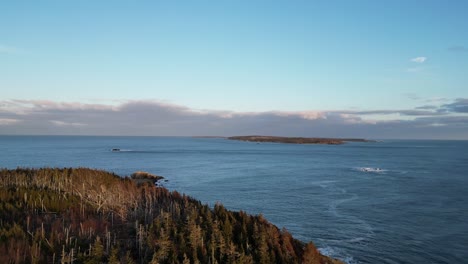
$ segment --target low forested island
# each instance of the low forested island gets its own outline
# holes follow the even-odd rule
[[[346,142],[372,142],[371,140],[352,138],[326,138],[294,137],[289,137],[269,136],[253,135],[251,136],[237,136],[229,137],[226,139],[233,140],[245,141],[254,142],[272,142],[279,143],[302,144],[324,144],[335,145],[342,144]]]
[[[241,212],[230,211],[218,203],[213,208],[185,195],[156,186],[153,182],[160,177],[139,172],[131,177],[121,177],[105,171],[82,168],[57,168],[27,169],[19,168],[14,170],[0,169],[0,263],[204,263],[343,263],[326,256],[321,255],[312,243],[304,243],[295,239],[284,229],[280,230],[260,215],[254,216]]]

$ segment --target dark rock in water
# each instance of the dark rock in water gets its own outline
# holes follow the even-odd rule
[[[159,181],[163,179],[164,179],[164,177],[157,175],[152,174],[147,172],[141,171],[137,171],[132,174],[131,175],[131,179],[135,181],[138,184],[150,183],[155,184]]]

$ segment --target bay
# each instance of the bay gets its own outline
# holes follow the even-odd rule
[[[87,167],[108,170],[122,176],[141,170],[164,176],[168,181],[163,183],[165,187],[182,192],[211,205],[219,201],[231,210],[242,210],[252,214],[262,214],[280,228],[285,227],[297,238],[304,241],[313,241],[323,253],[342,259],[349,263],[464,263],[468,257],[468,190],[468,141],[388,140],[372,143],[349,143],[341,145],[304,145],[242,142],[215,138],[163,137],[26,136],[0,136],[0,167],[12,169],[18,167]],[[120,148],[120,152],[112,152],[112,148]]]

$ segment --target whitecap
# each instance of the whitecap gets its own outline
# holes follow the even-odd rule
[[[324,246],[326,247],[322,247],[318,248],[319,252],[324,255],[329,256],[333,258],[336,258],[341,260],[347,264],[357,264],[358,262],[354,260],[355,259],[351,256],[343,252],[343,250],[338,249],[330,247],[331,246]]]
[[[318,248],[319,252],[324,255],[329,256],[335,256],[336,254],[336,253],[335,249],[329,246],[325,246],[327,247],[322,247]]]
[[[321,181],[316,181],[309,183],[314,186],[318,186],[324,189],[328,188],[330,186],[335,184],[337,182],[333,180],[323,180]]]
[[[377,167],[359,167],[355,169],[362,172],[378,173],[382,173],[387,171],[387,170]]]
[[[365,240],[367,238],[361,237],[357,237],[355,238],[350,239],[346,242],[352,243],[355,243],[360,242]]]
[[[114,152],[134,152],[134,150],[127,149],[113,148],[109,151]]]
[[[333,200],[329,205],[329,211],[333,213],[336,216],[341,216],[337,211],[337,207],[343,203],[347,202],[352,201],[358,198],[359,197],[355,194],[352,194],[351,197],[347,197],[347,198]],[[347,191],[341,193],[343,193],[343,194]]]

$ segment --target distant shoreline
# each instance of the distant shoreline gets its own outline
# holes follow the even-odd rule
[[[343,144],[347,142],[376,142],[371,140],[356,138],[319,138],[297,137],[287,137],[269,136],[253,135],[251,136],[239,136],[227,137],[227,139],[232,140],[255,142],[259,143],[262,142],[287,143],[288,144],[321,144],[336,145]]]

